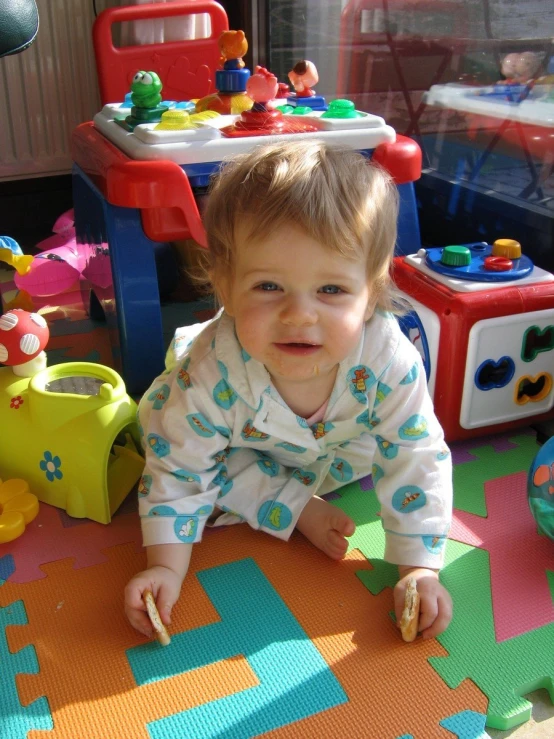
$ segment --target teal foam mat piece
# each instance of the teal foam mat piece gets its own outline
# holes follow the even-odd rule
[[[152,643],[128,650],[127,656],[137,683],[143,685],[239,655],[244,655],[259,680],[259,685],[151,723],[147,729],[153,739],[248,739],[331,708],[348,700],[340,684],[319,652],[255,562],[250,558],[196,573],[219,615],[221,620],[190,631],[172,636],[171,645],[163,649]]]
[[[30,645],[15,653],[10,653],[4,628],[9,625],[24,625],[28,623],[23,601],[18,601],[0,609],[0,738],[5,739],[26,739],[28,732],[32,730],[53,730],[53,722],[48,702],[45,697],[41,697],[24,707],[20,702],[15,679],[17,673],[36,674],[40,671],[34,647]]]
[[[485,730],[486,716],[474,711],[466,710],[441,721],[440,725],[447,729],[459,739],[490,739],[490,735]]]

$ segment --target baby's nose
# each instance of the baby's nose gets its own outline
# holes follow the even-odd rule
[[[317,321],[317,312],[313,303],[308,297],[295,295],[288,297],[281,313],[281,320],[285,323],[291,325],[311,325]]]

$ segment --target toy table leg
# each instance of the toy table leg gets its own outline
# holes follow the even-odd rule
[[[421,241],[417,209],[414,186],[414,182],[408,182],[397,186],[400,200],[399,206],[398,225],[398,232],[395,255],[407,255],[416,253],[421,248]]]
[[[164,352],[160,300],[153,242],[143,234],[139,209],[112,206],[79,167],[73,166],[73,193],[77,242],[109,249],[112,281],[111,289],[98,290],[91,286],[102,306],[111,330],[112,352],[116,369],[120,370],[130,394],[142,393],[150,383],[164,368]],[[95,246],[89,246],[89,252],[94,250]]]

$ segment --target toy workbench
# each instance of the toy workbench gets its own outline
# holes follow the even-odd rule
[[[207,246],[198,205],[212,176],[226,159],[259,145],[293,137],[310,137],[352,147],[380,164],[392,174],[400,194],[398,252],[406,255],[419,249],[419,231],[413,183],[421,174],[421,152],[415,141],[398,135],[381,117],[356,110],[348,100],[326,100],[307,86],[318,79],[312,62],[304,62],[288,75],[295,80],[297,92],[287,92],[279,99],[276,95],[283,87],[271,73],[258,67],[252,76],[236,53],[244,53],[243,32],[227,31],[224,11],[215,3],[178,3],[177,13],[189,6],[189,12],[210,14],[211,38],[159,45],[152,54],[137,47],[114,49],[111,34],[112,23],[142,17],[140,8],[117,8],[101,13],[93,30],[104,106],[91,122],[80,125],[72,135],[75,221],[78,242],[100,248],[111,260],[111,284],[100,290],[82,285],[86,304],[93,294],[110,323],[115,368],[120,369],[130,393],[141,393],[163,368],[164,348],[159,290],[154,250],[176,240],[190,239]],[[120,81],[116,91],[109,83],[113,74]],[[161,13],[154,6],[147,6],[146,14]],[[173,6],[163,9],[164,14],[175,14]],[[237,38],[243,45],[236,51]]]

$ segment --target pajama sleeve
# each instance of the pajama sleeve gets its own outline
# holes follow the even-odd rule
[[[206,522],[226,484],[224,464],[230,433],[223,420],[210,414],[211,408],[206,393],[192,382],[186,370],[186,361],[171,372],[158,378],[140,401],[138,411],[145,452],[145,469],[139,485],[139,512],[145,546],[170,543],[199,541]]]
[[[406,354],[408,360],[393,361],[378,382],[377,395],[372,417],[372,433],[377,445],[372,472],[376,492],[381,504],[381,516],[386,535],[385,559],[393,564],[425,567],[439,569],[443,564],[445,544],[451,521],[452,503],[452,467],[450,453],[445,443],[442,429],[434,413],[432,402],[428,392],[422,363],[418,352],[407,342],[402,342],[402,352]]]

